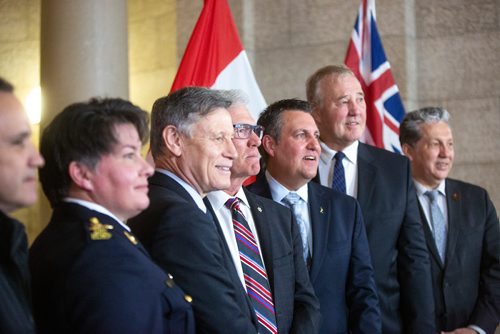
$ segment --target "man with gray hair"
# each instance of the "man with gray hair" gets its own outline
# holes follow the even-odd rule
[[[432,279],[436,313],[436,330],[446,332],[463,334],[468,333],[494,333],[500,318],[500,233],[497,213],[485,189],[468,183],[448,178],[454,159],[454,143],[449,121],[450,115],[444,108],[430,107],[407,113],[400,127],[400,141],[404,153],[411,161],[413,178],[416,188],[427,245],[431,259]]]
[[[149,180],[151,205],[144,212],[130,221],[130,226],[158,264],[173,276],[176,282],[192,299],[197,333],[258,333],[258,325],[240,282],[234,280],[228,268],[233,265],[230,255],[226,253],[213,220],[205,205],[203,199],[208,192],[228,188],[230,184],[231,168],[237,155],[232,139],[234,132],[231,117],[227,109],[231,102],[216,91],[199,87],[188,87],[156,100],[153,106],[151,132],[151,150],[156,169],[154,174]]]
[[[244,181],[250,176],[256,175],[260,172],[259,157],[259,148],[264,130],[262,126],[258,126],[247,108],[246,98],[238,91],[220,91],[223,95],[232,101],[229,111],[232,119],[235,135],[233,139],[238,155],[231,168],[231,186],[224,190],[210,192],[207,196],[207,204],[213,215],[227,253],[233,258],[233,265],[228,267],[243,290],[248,293],[249,299],[255,310],[259,323],[259,333],[269,333],[277,330],[278,333],[318,333],[320,322],[319,304],[308,277],[306,266],[303,260],[302,242],[298,228],[288,209],[270,200],[253,194],[242,187]],[[245,241],[251,240],[251,248]],[[253,259],[252,264],[247,260]]]

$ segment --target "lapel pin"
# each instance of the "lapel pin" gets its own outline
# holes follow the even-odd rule
[[[262,209],[259,205],[257,208],[258,211],[262,213]]]
[[[323,214],[324,212],[323,208],[321,206],[320,208],[320,213]]]
[[[456,192],[452,194],[452,199],[455,201],[459,201],[460,197],[460,196],[458,192]]]

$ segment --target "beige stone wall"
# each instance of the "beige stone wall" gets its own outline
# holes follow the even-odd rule
[[[500,208],[500,0],[462,0],[446,1],[424,0],[377,0],[377,22],[387,56],[390,62],[407,110],[430,105],[444,106],[452,113],[456,148],[456,161],[451,176],[483,186],[488,190],[496,207]],[[268,103],[284,98],[305,97],[304,81],[316,69],[327,64],[343,62],[360,1],[330,0],[229,0],[245,48],[249,51],[257,80]],[[202,1],[178,1],[178,57],[181,56],[202,5]]]
[[[168,93],[177,67],[176,50],[176,5],[175,0],[128,0],[129,18],[129,68],[130,100],[149,112],[155,99],[160,96]],[[0,75],[12,82],[16,87],[16,94],[22,101],[32,88],[40,84],[40,0],[0,0]],[[47,206],[38,203],[32,207],[16,211],[13,215],[25,223],[30,241],[34,239],[46,224]],[[38,142],[39,131],[38,126],[33,126],[34,141]]]

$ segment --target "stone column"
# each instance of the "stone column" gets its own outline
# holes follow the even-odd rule
[[[42,128],[58,113],[67,105],[74,102],[86,100],[94,96],[128,98],[128,49],[127,26],[127,0],[75,0],[71,1],[49,0],[42,0],[41,13],[41,81],[43,105],[42,118]]]

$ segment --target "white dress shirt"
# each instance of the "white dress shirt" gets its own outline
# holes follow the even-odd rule
[[[311,228],[311,222],[308,201],[308,187],[307,183],[301,187],[294,192],[299,195],[302,200],[300,203],[300,214],[302,219],[305,224],[307,235],[307,241],[309,248],[309,252],[312,256],[313,252],[313,244]],[[274,201],[279,203],[284,206],[287,206],[281,201],[286,197],[290,191],[271,176],[271,175],[266,169],[265,176],[271,191],[271,195]]]
[[[359,141],[355,141],[354,143],[342,150],[346,157],[341,161],[344,167],[346,186],[346,193],[351,196],[357,198],[358,180],[357,157]],[[333,171],[335,162],[334,157],[337,151],[330,149],[324,142],[320,142],[321,149],[322,149],[320,157],[318,169],[319,171],[319,177],[321,185],[331,188],[333,179]]]
[[[255,237],[262,261],[265,269],[265,264],[263,258],[258,235],[250,208],[245,193],[241,187],[235,196],[231,196],[223,191],[214,191],[207,194],[207,197],[216,215],[219,224],[223,232],[224,237],[229,248],[233,262],[243,287],[246,288],[239,252],[239,250],[233,227],[231,212],[225,205],[228,199],[234,197],[238,197],[240,201],[240,208],[247,221],[251,231]]]
[[[190,185],[173,173],[167,170],[158,168],[157,167],[156,171],[172,178],[173,179],[186,190],[195,202],[201,211],[202,210],[205,214],[207,211],[207,209],[200,194]]]
[[[434,190],[427,188],[420,183],[414,180],[416,190],[418,199],[423,210],[429,227],[432,232],[433,228],[431,220],[430,211],[430,199],[424,194],[428,191]],[[437,188],[438,191],[437,203],[444,217],[446,231],[448,231],[448,218],[446,200],[445,184],[444,179]]]

